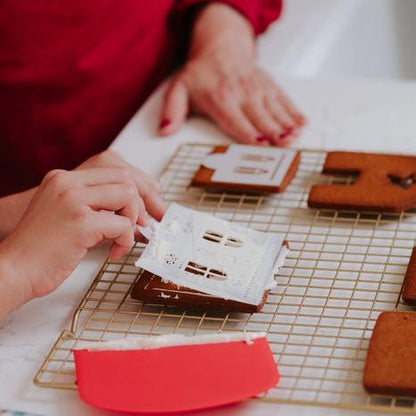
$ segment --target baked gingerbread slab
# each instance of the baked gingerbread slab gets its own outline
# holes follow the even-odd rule
[[[416,397],[416,312],[383,312],[378,318],[377,322],[372,335],[364,371],[363,385],[367,392],[375,394]]]
[[[327,185],[313,185],[310,191],[307,205],[312,208],[321,208],[397,212],[416,207],[416,186],[414,182],[416,177],[416,157],[412,156],[335,151],[328,153],[322,172],[326,174],[351,175],[359,175],[352,185],[331,184]]]
[[[228,146],[216,146],[213,150],[204,160],[193,178],[191,185],[208,189],[215,189],[259,193],[279,193],[284,191],[295,175],[300,161],[300,154],[297,150],[271,147],[262,147],[243,145],[232,145]]]
[[[256,305],[223,298],[185,287],[166,280],[144,269],[139,279],[132,288],[131,297],[134,299],[153,304],[159,304],[167,306],[173,306],[188,309],[211,311],[245,313],[253,313],[260,312],[266,303],[270,290],[268,289],[264,290],[261,301]],[[196,267],[192,267],[192,272],[196,274],[205,273],[209,271],[200,270]],[[288,243],[284,241],[283,246],[288,247]],[[220,272],[211,270],[208,272]]]
[[[261,303],[257,305],[253,305],[231,300],[228,300],[177,285],[173,283],[164,281],[158,276],[144,270],[141,276],[134,286],[131,293],[132,298],[154,304],[159,304],[178,307],[186,309],[197,309],[207,311],[234,312],[241,313],[253,313],[261,311],[268,296],[269,290],[265,291]]]

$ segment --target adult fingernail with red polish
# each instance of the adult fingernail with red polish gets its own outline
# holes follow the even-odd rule
[[[160,123],[160,126],[159,124],[160,129],[162,129],[167,126],[171,123],[171,120],[168,118],[163,118]]]
[[[280,135],[279,137],[280,139],[284,139],[291,135],[294,130],[293,127],[289,127],[284,130],[283,131]]]
[[[300,114],[298,114],[296,118],[297,121],[299,125],[302,125],[306,124],[306,117]]]
[[[295,130],[294,127],[290,126],[292,127],[288,127],[284,132],[286,136],[287,136],[291,135],[294,131]]]
[[[256,141],[260,143],[264,143],[270,141],[268,137],[266,136],[260,136],[256,138]]]

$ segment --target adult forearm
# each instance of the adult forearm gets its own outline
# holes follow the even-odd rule
[[[0,198],[0,241],[4,239],[16,226],[18,222],[22,216],[28,204],[32,198],[37,188],[34,188],[29,190],[19,193]]]
[[[235,45],[226,41],[230,35],[234,38],[236,31],[239,35],[239,47],[241,51],[243,44],[248,54],[254,56],[255,50],[255,40],[254,31],[249,21],[240,13],[228,5],[220,3],[213,3],[206,6],[199,14],[194,24],[191,43],[190,52],[191,57],[199,54],[202,52],[208,52],[216,50],[219,46],[223,50],[225,45],[228,49],[232,49]]]

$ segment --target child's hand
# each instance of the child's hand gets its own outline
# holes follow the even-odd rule
[[[161,188],[158,182],[139,169],[127,163],[117,152],[111,150],[107,150],[92,157],[80,165],[74,170],[82,170],[90,168],[121,168],[125,170],[125,174],[129,176],[135,184],[140,197],[144,200],[148,213],[158,220],[163,216],[165,209],[163,202],[160,196]],[[34,188],[27,191],[5,197],[0,199],[0,240],[11,232],[16,226],[26,209],[33,196],[38,188]]]
[[[79,263],[90,248],[103,241],[111,240],[110,257],[117,260],[131,249],[138,224],[145,225],[147,221],[146,206],[137,189],[141,184],[132,178],[129,172],[124,168],[95,168],[72,171],[52,171],[44,179],[16,228],[0,245],[0,305],[0,317],[32,298],[45,295],[57,288]]]
[[[135,183],[138,193],[145,203],[147,210],[151,216],[158,220],[160,220],[166,210],[160,195],[161,191],[161,187],[159,183],[148,175],[138,168],[126,162],[120,154],[111,150],[107,150],[90,158],[77,167],[76,170],[91,168],[101,168],[118,167],[127,170],[127,173]]]

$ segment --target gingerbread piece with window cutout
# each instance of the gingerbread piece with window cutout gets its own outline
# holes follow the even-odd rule
[[[216,217],[172,203],[160,223],[153,222],[152,230],[142,228],[142,232],[150,241],[136,264],[144,270],[132,290],[131,294],[133,298],[151,303],[178,306],[196,309],[229,311],[253,313],[260,310],[265,301],[270,289],[276,285],[275,275],[282,265],[288,252],[287,245],[282,236],[260,232]]]
[[[154,304],[161,304],[167,306],[173,306],[188,309],[206,310],[219,312],[252,313],[260,312],[267,300],[270,290],[266,288],[260,302],[256,305],[223,298],[184,287],[165,280],[158,276],[150,272],[144,271],[132,289],[131,294],[132,298]],[[192,274],[199,277],[221,281],[227,280],[227,273],[190,261],[185,268],[185,272]],[[208,231],[203,238],[209,241],[220,243],[222,236],[216,232]],[[224,241],[224,244],[232,247],[241,247],[244,243],[237,238],[229,237]],[[285,240],[282,245],[287,248],[287,243]]]
[[[300,161],[300,153],[294,149],[241,145],[231,145],[227,146],[216,146],[211,153],[206,156],[192,180],[191,185],[208,189],[214,189],[258,193],[276,193],[283,192],[295,175]]]
[[[323,174],[346,175],[354,175],[357,179],[351,184],[341,184],[313,185],[310,191],[307,205],[312,208],[347,209],[363,211],[399,212],[416,207],[416,157],[412,156],[336,151],[328,153],[323,169]]]

